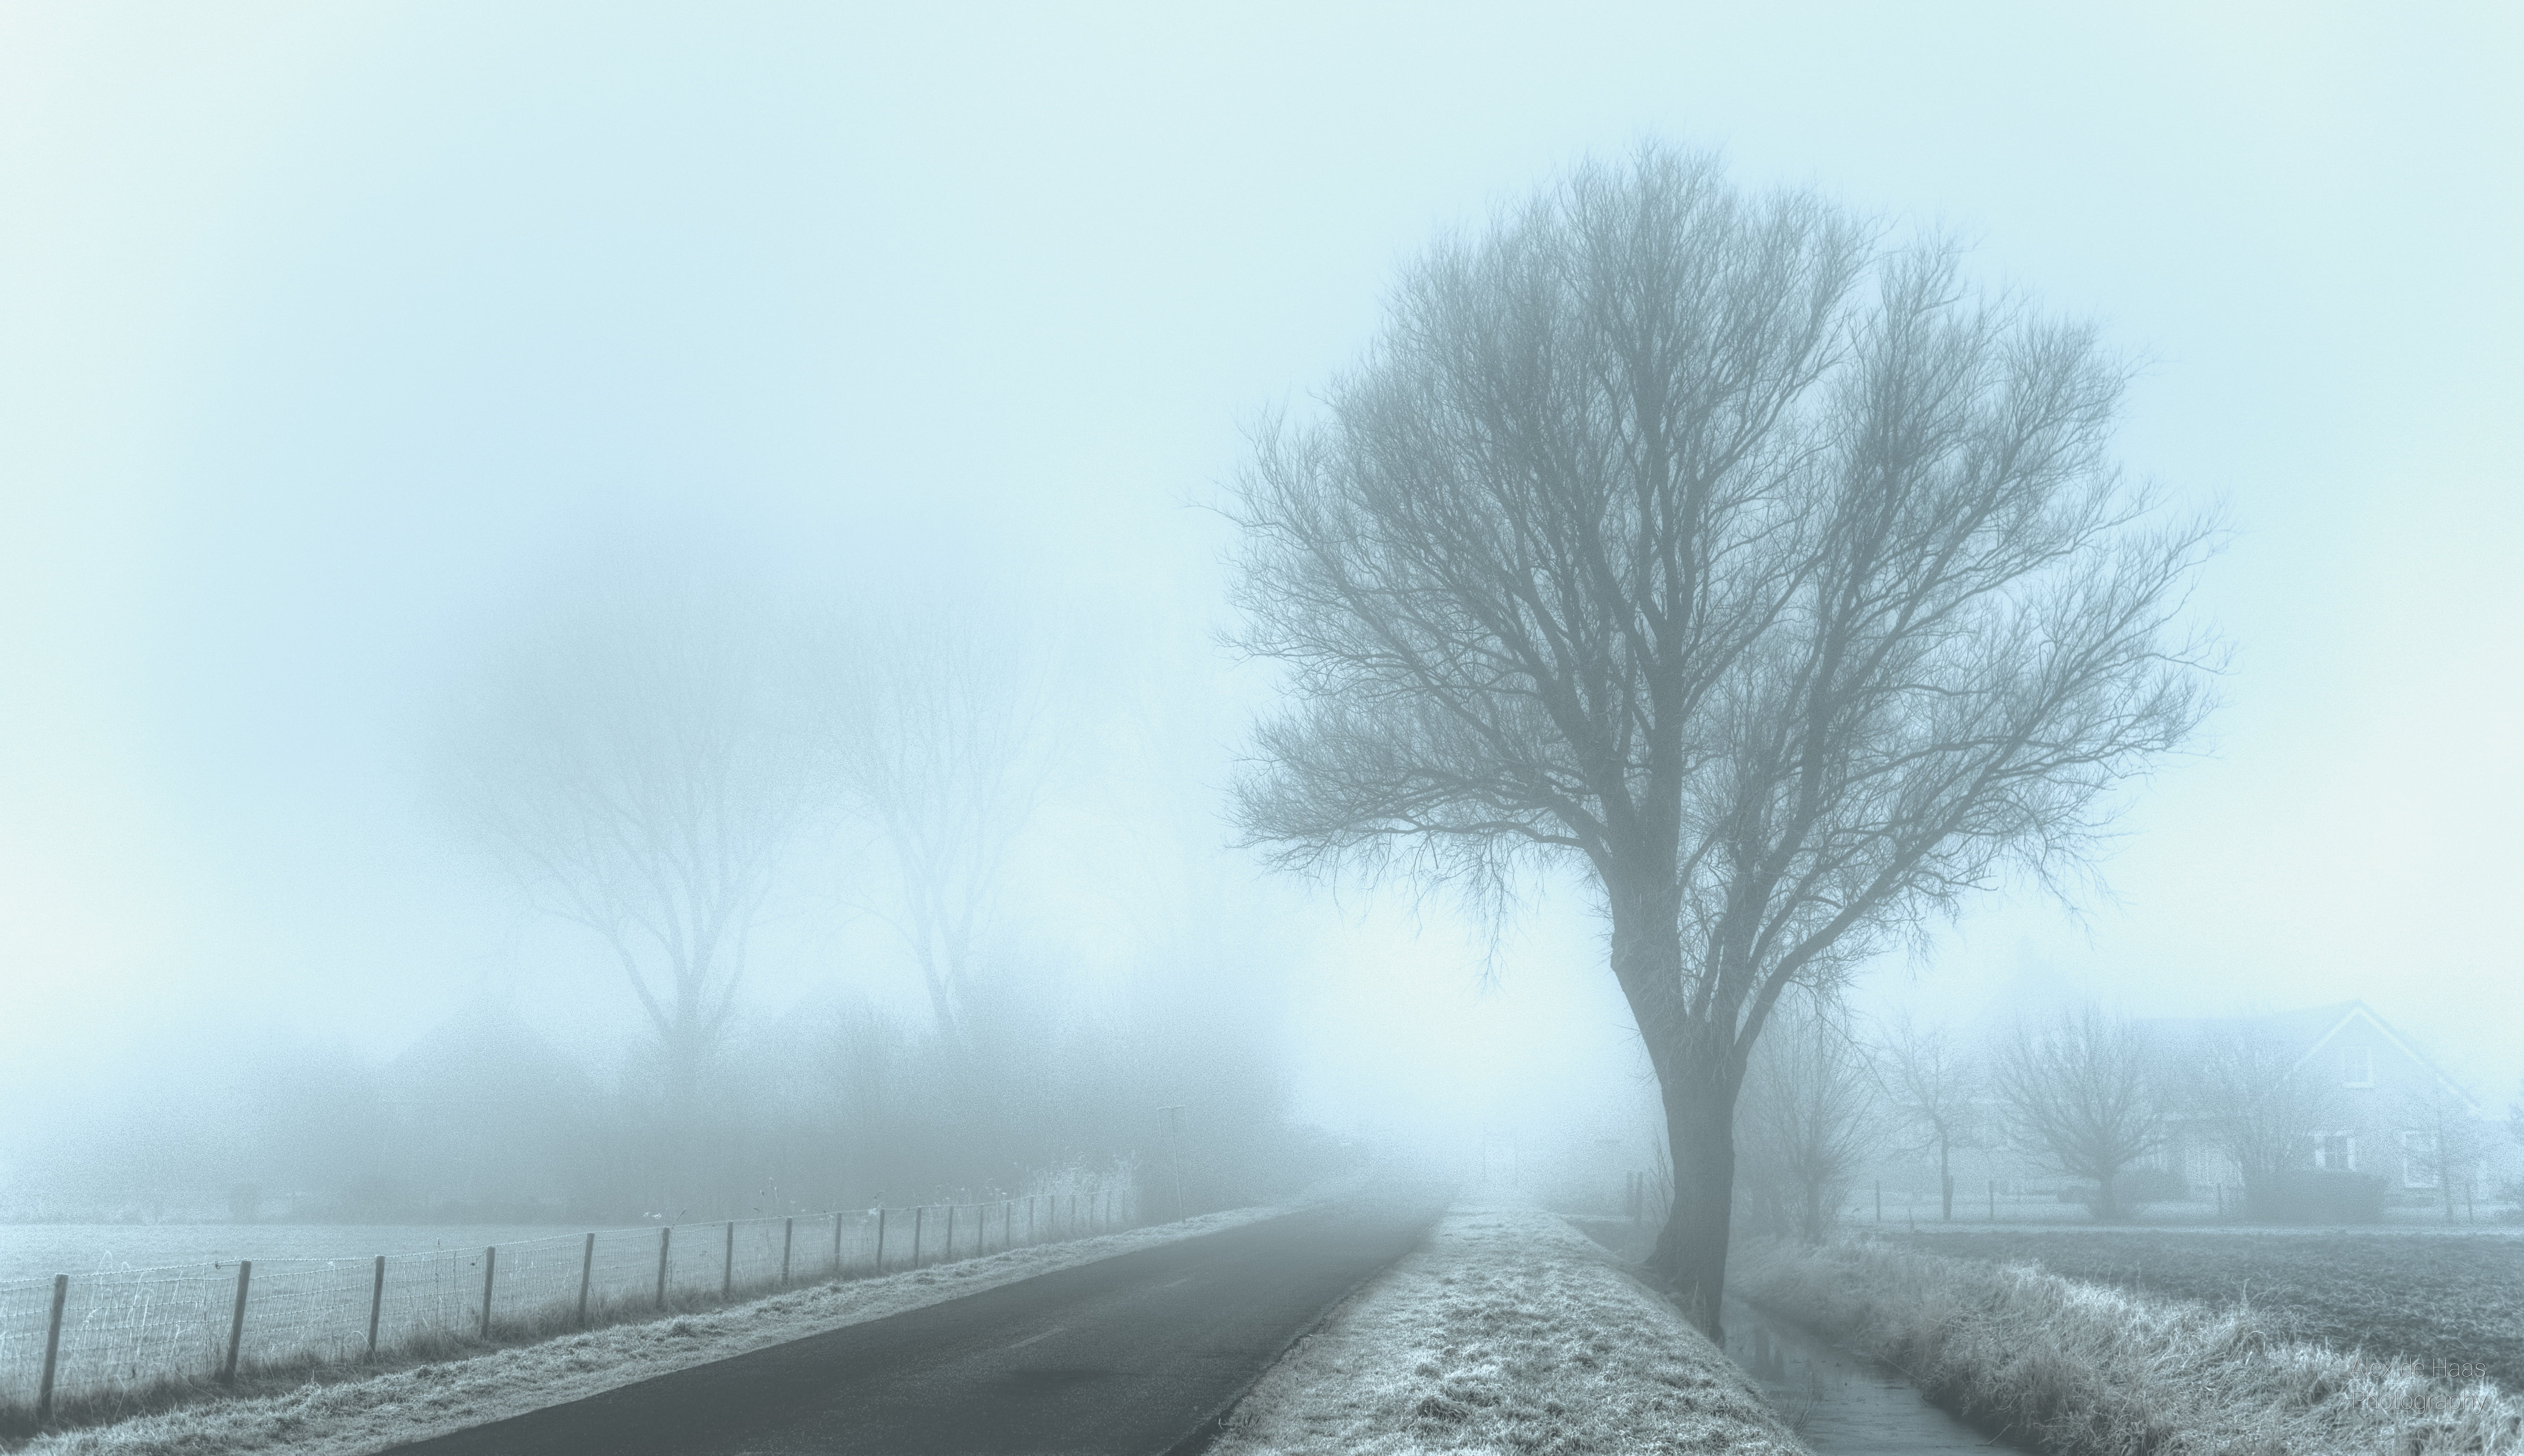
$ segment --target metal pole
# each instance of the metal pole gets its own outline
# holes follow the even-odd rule
[[[492,1323],[492,1306],[496,1266],[496,1245],[486,1246],[485,1255],[485,1277],[483,1292],[483,1304],[480,1325],[480,1337],[486,1340],[490,1338]]]
[[[886,1230],[886,1210],[881,1204],[878,1209],[878,1219],[875,1251],[875,1268],[880,1274],[883,1270],[884,1248]],[[838,1232],[836,1245],[838,1250]],[[838,1252],[837,1254],[837,1273],[838,1271]]]
[[[237,1368],[241,1346],[241,1339],[248,1299],[252,1264],[251,1260],[240,1260],[228,1341],[220,1375],[221,1383],[232,1383]]]
[[[725,1238],[723,1259],[722,1299],[727,1298],[732,1290],[732,1273],[734,1234],[735,1222],[731,1220],[725,1225]]]
[[[794,1232],[795,1218],[792,1216],[785,1219],[784,1232],[783,1259],[781,1268],[780,1283],[785,1286],[789,1281],[791,1270],[791,1251],[794,1240]]]
[[[665,1308],[668,1283],[668,1267],[671,1226],[661,1226],[655,1295],[655,1307],[661,1309]]]
[[[596,1241],[596,1233],[590,1232],[585,1237],[582,1265],[582,1276],[577,1304],[577,1324],[583,1328],[586,1324],[592,1278],[593,1253]]]
[[[923,1227],[925,1222],[925,1205],[915,1208],[915,1222],[914,1244],[911,1263],[915,1269],[920,1266],[922,1255]]]
[[[843,1238],[844,1213],[837,1208],[832,1216],[834,1221],[833,1243],[833,1274],[838,1278],[843,1270],[842,1242]]]
[[[367,1354],[372,1360],[376,1354],[386,1269],[386,1255],[375,1256],[373,1273],[371,1308],[367,1330]]]
[[[60,1337],[66,1304],[69,1275],[57,1274],[54,1279],[44,1354],[42,1363],[35,1416],[37,1427],[48,1423],[51,1416],[59,1354]]]
[[[943,1257],[945,1262],[952,1262],[954,1257],[956,1205],[949,1203],[946,1210],[946,1221],[945,1235],[945,1252]]]

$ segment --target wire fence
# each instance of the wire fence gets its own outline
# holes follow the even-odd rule
[[[0,1410],[43,1426],[61,1405],[112,1403],[171,1384],[232,1383],[242,1374],[375,1359],[668,1313],[804,1283],[867,1276],[1134,1227],[1140,1217],[1135,1188],[1126,1183],[1091,1191],[1038,1194],[994,1201],[608,1230],[488,1245],[354,1259],[275,1259],[91,1273],[0,1283]]]

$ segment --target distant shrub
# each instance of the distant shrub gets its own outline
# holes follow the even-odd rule
[[[2115,1202],[2124,1215],[2144,1204],[2183,1200],[2189,1191],[2178,1174],[2170,1170],[2149,1167],[2125,1169],[2114,1181]],[[2058,1195],[2061,1202],[2082,1204],[2091,1210],[2100,1207],[2100,1189],[2091,1183],[2078,1183],[2062,1189]]]
[[[2389,1189],[2388,1181],[2380,1175],[2334,1170],[2293,1170],[2277,1174],[2262,1187],[2247,1194],[2252,1217],[2270,1223],[2351,1224],[2381,1223]]]
[[[2141,1204],[2179,1201],[2186,1197],[2188,1190],[2180,1175],[2173,1170],[2142,1166],[2124,1171],[2116,1181],[2116,1193],[2122,1207],[2134,1207]]]

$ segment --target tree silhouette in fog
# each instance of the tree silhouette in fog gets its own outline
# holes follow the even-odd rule
[[[2073,871],[2091,846],[2113,789],[2187,736],[2203,710],[2196,648],[2170,626],[2206,538],[2123,486],[2106,457],[2125,375],[2090,332],[1967,287],[1951,247],[1880,247],[1869,222],[1804,192],[1746,195],[1709,158],[1650,145],[1623,166],[1588,166],[1406,267],[1374,348],[1327,390],[1318,418],[1266,425],[1238,493],[1246,650],[1286,664],[1292,706],[1261,727],[1239,801],[1244,830],[1289,869],[1401,869],[1498,897],[1527,869],[1569,864],[1584,873],[1610,922],[1610,958],[1659,1079],[1677,1189],[1652,1262],[1703,1329],[1718,1330],[1734,1171],[1733,1111],[1748,1057],[1781,994],[1797,984],[1827,990],[1869,953],[2016,865],[2043,879]]]

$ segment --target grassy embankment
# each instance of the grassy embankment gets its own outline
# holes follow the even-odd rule
[[[1530,1209],[1464,1208],[1448,1213],[1422,1246],[1364,1287],[1267,1375],[1235,1410],[1210,1456],[1390,1456],[1441,1450],[1591,1456],[1595,1453],[1721,1452],[1762,1456],[1802,1456],[1803,1450],[1739,1371],[1669,1304],[1622,1273],[1606,1250],[1553,1215]]]
[[[2411,1360],[2438,1374],[2494,1379],[2511,1391],[2524,1392],[2524,1240],[2511,1233],[2340,1231],[2241,1232],[2087,1229],[1932,1232],[1924,1227],[1915,1236],[1890,1236],[1924,1251],[1987,1260],[2034,1260],[2054,1274],[2148,1294],[2194,1300],[2217,1309],[2251,1308],[2273,1334]]]
[[[1932,1254],[1883,1241],[1858,1240],[1815,1248],[1757,1243],[1739,1251],[1732,1280],[1742,1296],[1905,1371],[1931,1398],[1990,1432],[2058,1456],[2425,1456],[2524,1451],[2524,1402],[2488,1381],[2433,1372],[2414,1361],[2289,1337],[2286,1323],[2240,1301],[2224,1310],[2190,1300],[2138,1294],[2067,1278],[2038,1267]]]

